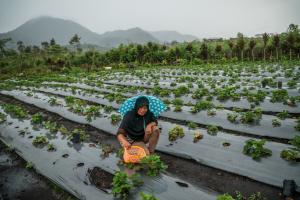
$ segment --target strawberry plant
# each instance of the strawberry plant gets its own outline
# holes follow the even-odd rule
[[[142,168],[147,170],[147,175],[150,176],[155,176],[159,175],[160,172],[165,170],[168,167],[159,159],[161,158],[157,155],[151,155],[144,157],[140,162],[140,163],[142,166]]]
[[[281,126],[280,120],[279,122],[277,119],[272,119],[272,123],[273,127],[277,127]]]
[[[48,102],[51,106],[58,105],[58,103],[57,98],[53,97],[50,97],[49,101],[48,99]]]
[[[47,147],[47,151],[55,151],[56,149],[57,148],[53,145],[55,144],[48,144]]]
[[[100,116],[100,108],[102,107],[98,106],[93,105],[89,106],[89,107],[85,109],[84,114],[85,115],[87,120],[90,121],[92,121],[92,117],[94,119],[99,116]]]
[[[31,123],[36,124],[42,124],[43,120],[43,118],[41,114],[42,113],[37,113],[33,115],[32,116]]]
[[[158,199],[154,196],[152,194],[148,194],[141,192],[140,195],[141,199],[144,200],[160,200]]]
[[[112,114],[110,118],[111,118],[111,123],[114,125],[118,123],[120,120],[121,122],[121,116],[116,114]]]
[[[194,106],[191,111],[192,112],[194,113],[199,112],[203,110],[211,109],[214,108],[214,104],[208,101],[202,100],[200,101],[198,101]]]
[[[263,147],[266,141],[267,140],[262,140],[258,141],[253,139],[249,139],[248,141],[247,139],[245,146],[244,144],[243,152],[245,155],[249,155],[250,156],[254,159],[258,159],[265,156],[270,156],[272,155],[272,151],[268,149]]]
[[[127,200],[129,197],[130,191],[136,186],[137,180],[137,176],[128,176],[125,172],[119,171],[117,171],[114,175],[112,185],[112,192],[114,197],[124,200]],[[141,181],[139,181],[139,184],[141,184]]]
[[[48,143],[48,139],[45,137],[47,136],[39,135],[35,137],[32,143],[34,145],[44,145]]]
[[[183,128],[179,126],[176,126],[170,130],[168,134],[168,137],[170,141],[175,141],[176,139],[184,137],[185,134]]]
[[[70,140],[78,140],[78,142],[82,142],[88,139],[89,137],[85,132],[85,131],[81,129],[75,128],[75,130],[74,128],[68,138]]]
[[[45,128],[46,129],[50,131],[52,133],[53,133],[57,132],[58,126],[57,128],[57,123],[55,122],[47,121],[43,123],[43,125]]]
[[[209,135],[213,135],[213,136],[217,135],[218,129],[218,127],[214,125],[208,125],[207,128],[207,132]]]
[[[10,114],[12,117],[16,117],[20,119],[23,119],[27,117],[27,112],[21,107],[16,105],[10,104],[5,104],[2,106],[5,112]]]
[[[193,122],[189,122],[187,125],[189,129],[193,130],[197,128],[197,124]]]
[[[237,113],[227,113],[227,120],[231,122],[231,123],[235,123],[237,121],[238,115]]]
[[[282,150],[280,155],[281,157],[282,158],[288,161],[296,161],[300,159],[300,152],[298,151],[296,151],[292,149],[284,149],[286,150]]]
[[[283,120],[289,117],[290,117],[290,116],[287,110],[283,110],[283,111],[279,113],[276,115],[279,119]]]
[[[202,139],[203,138],[203,134],[199,133],[201,132],[196,131],[195,133],[194,131],[193,140],[194,144],[195,143]]]

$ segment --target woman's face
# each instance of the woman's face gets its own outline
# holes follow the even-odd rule
[[[144,116],[148,110],[147,106],[143,106],[139,108],[138,111],[137,111],[139,115]]]

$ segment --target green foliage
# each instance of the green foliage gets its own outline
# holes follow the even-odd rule
[[[281,126],[280,120],[279,122],[277,119],[272,119],[272,123],[273,127],[277,127]]]
[[[194,105],[194,106],[191,111],[192,112],[194,113],[199,112],[203,110],[211,109],[214,108],[214,104],[211,102],[203,100],[199,101]]]
[[[165,170],[168,167],[159,159],[161,158],[157,155],[151,155],[144,157],[140,162],[141,166],[142,164],[143,169],[146,169],[147,171],[147,175],[150,176],[155,176],[159,175],[160,172]]]
[[[208,125],[207,128],[207,132],[209,135],[213,135],[213,136],[217,135],[218,131],[219,131],[217,126],[213,125]]]
[[[32,162],[26,162],[25,168],[28,169],[33,169],[33,167],[34,167]]]
[[[236,122],[239,115],[236,113],[227,113],[227,120],[231,122],[231,123],[235,123]]]
[[[84,112],[84,116],[85,115],[87,120],[90,121],[92,120],[92,117],[94,119],[99,116],[100,116],[100,111],[101,107],[99,106],[92,105],[88,107],[87,107]]]
[[[62,124],[58,130],[60,132],[62,133],[60,134],[67,135],[69,133],[68,129],[63,125]]]
[[[272,91],[271,103],[272,102],[284,102],[287,98],[288,100],[288,94],[287,90],[283,89],[279,90],[276,90]]]
[[[81,129],[76,128],[72,130],[70,135],[68,137],[69,140],[71,140],[78,135],[79,135],[79,139],[80,138],[79,140],[82,142],[85,141],[90,137],[85,133],[85,131]]]
[[[43,120],[43,118],[41,114],[42,113],[37,113],[33,115],[32,116],[31,122],[34,124],[42,124]]]
[[[296,135],[298,136],[296,136],[290,141],[289,142],[289,143],[299,149],[300,152],[300,136]]]
[[[50,151],[55,151],[56,150],[56,146],[55,148],[54,144],[48,144],[47,146],[47,150]]]
[[[140,194],[141,200],[160,200],[158,199],[154,196],[152,194],[148,194],[141,192]]]
[[[58,128],[57,125],[57,123],[55,122],[47,121],[43,123],[43,125],[45,128],[46,129],[50,131],[52,133],[56,133]]]
[[[168,137],[170,141],[174,141],[178,139],[179,138],[185,137],[184,136],[185,134],[183,129],[182,127],[177,125],[178,126],[176,126],[170,130],[169,129]]]
[[[289,117],[290,117],[290,116],[287,110],[283,110],[283,111],[279,113],[276,115],[279,119],[283,120]]]
[[[297,123],[295,127],[296,130],[299,131],[300,131],[300,117],[299,117],[296,122]]]
[[[10,114],[12,117],[16,117],[20,119],[23,119],[27,117],[27,112],[21,107],[16,105],[10,104],[6,104],[2,105],[2,106],[5,112]]]
[[[243,112],[242,112],[240,116],[240,120],[243,124],[244,123],[250,124],[254,122],[258,122],[261,118],[262,114],[262,111],[260,109],[256,109],[254,110]]]
[[[183,104],[183,100],[178,98],[176,98],[171,101],[173,105],[177,105],[182,106]]]
[[[34,145],[44,145],[48,143],[48,139],[45,137],[47,136],[39,135],[35,137],[32,143]]]
[[[124,172],[120,171],[116,171],[118,172],[115,172],[112,185],[112,192],[114,197],[124,200],[127,200],[129,197],[130,192],[134,187],[139,186],[143,183],[142,182],[141,180],[137,180],[139,179],[137,175],[129,176]]]
[[[118,123],[120,120],[121,122],[121,118],[122,119],[120,115],[116,114],[112,114],[110,118],[111,118],[111,123],[114,125]]]
[[[221,195],[217,196],[217,200],[235,200],[232,196],[226,193],[226,194]]]
[[[250,156],[254,159],[260,159],[261,157],[270,156],[272,155],[272,151],[268,149],[263,147],[266,141],[267,140],[262,140],[258,141],[253,139],[248,139],[250,140],[247,140],[245,145],[243,149],[243,153]]]
[[[180,105],[175,105],[174,112],[181,112],[182,110],[182,106]]]
[[[110,113],[115,109],[111,106],[106,106],[108,105],[104,106],[104,110],[106,113]]]
[[[282,150],[280,155],[281,157],[282,158],[288,161],[295,161],[299,159],[300,159],[300,155],[299,151],[297,151],[290,149],[284,149],[286,150]]]
[[[193,130],[197,128],[197,124],[193,122],[190,122],[187,124],[188,128]]]
[[[57,98],[54,97],[50,97],[50,100],[49,98],[48,102],[51,106],[55,105],[59,105],[58,104]]]

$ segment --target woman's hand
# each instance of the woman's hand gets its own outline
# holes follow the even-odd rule
[[[126,140],[122,142],[123,147],[127,149],[130,149],[131,145],[127,140]]]

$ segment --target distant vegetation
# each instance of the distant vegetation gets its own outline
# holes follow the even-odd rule
[[[72,48],[67,48],[57,44],[54,37],[49,41],[41,42],[41,46],[25,46],[22,41],[17,41],[18,49],[16,50],[6,48],[6,43],[11,39],[0,39],[0,69],[1,79],[10,77],[14,75],[47,73],[52,72],[60,72],[75,67],[80,67],[89,70],[102,68],[106,66],[110,66],[114,68],[131,68],[140,66],[147,67],[155,65],[157,66],[172,65],[199,65],[209,63],[248,62],[258,61],[273,62],[288,60],[299,60],[300,48],[300,37],[298,25],[290,24],[287,29],[287,31],[280,34],[271,34],[265,33],[252,38],[245,37],[242,33],[238,33],[236,38],[226,39],[205,39],[202,41],[197,41],[181,43],[173,42],[169,44],[162,44],[150,42],[144,45],[140,44],[118,45],[120,46],[105,52],[98,51],[92,48],[84,51],[80,48],[80,37],[76,34],[70,39],[69,43]]]

